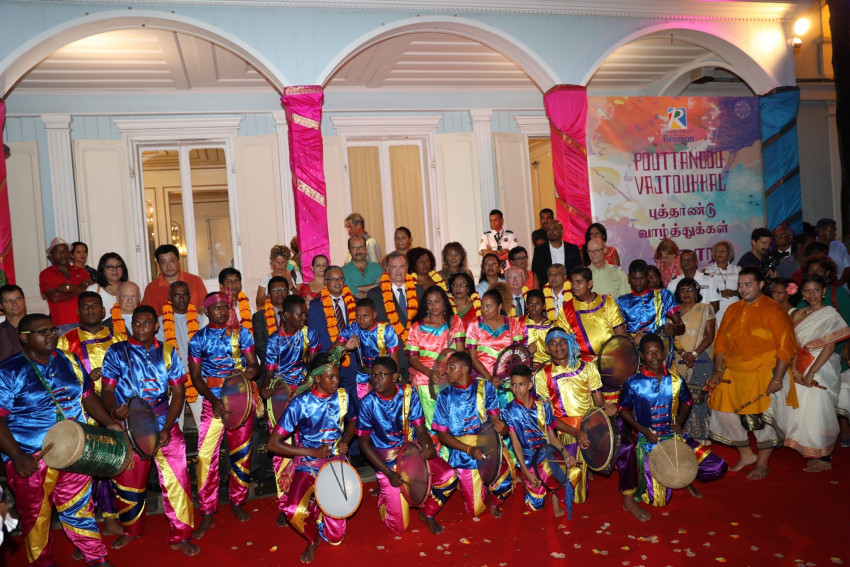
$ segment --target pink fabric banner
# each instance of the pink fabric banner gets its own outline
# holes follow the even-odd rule
[[[323,145],[320,127],[323,92],[321,86],[295,86],[285,88],[281,101],[285,109],[288,128],[289,149],[298,237],[302,258],[302,272],[306,282],[313,278],[311,267],[313,257],[319,254],[329,255],[329,244],[326,199],[326,188],[323,166]]]
[[[12,229],[7,181],[5,150],[0,158],[0,268],[5,272],[8,283],[15,283],[15,277],[12,238]],[[6,109],[4,100],[0,100],[0,145],[2,145],[2,137],[5,121]]]
[[[564,240],[580,246],[584,244],[584,234],[591,221],[591,208],[587,159],[586,138],[587,97],[586,88],[582,86],[566,85],[557,85],[544,94],[545,109],[550,122],[554,177],[556,189],[556,217],[564,224]]]

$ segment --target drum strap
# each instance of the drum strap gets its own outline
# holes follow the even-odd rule
[[[386,333],[387,323],[379,323],[376,332],[376,339],[379,356],[386,356]]]
[[[62,408],[56,399],[51,388],[36,364],[32,359],[25,354],[22,355],[27,361],[32,369],[36,374],[45,389],[49,395],[56,408],[55,410],[56,414],[57,422],[65,420],[66,417]]]
[[[671,408],[671,428],[677,418],[679,405],[679,396],[683,381],[676,369],[670,367],[669,371],[671,378],[672,393]]]
[[[302,353],[301,355],[302,359],[306,358],[309,347],[308,327],[304,326],[301,330],[303,344],[302,349]]]
[[[245,369],[242,363],[241,347],[239,343],[240,335],[239,331],[234,331],[230,336],[231,347],[233,360],[235,369],[240,371]]]
[[[340,388],[337,391],[339,402],[340,413],[339,420],[339,426],[342,431],[344,418],[347,413],[348,405],[348,397],[347,393],[344,389]]]
[[[405,439],[412,441],[412,432],[410,426],[410,422],[409,418],[411,401],[413,389],[411,385],[407,384],[403,384],[401,387],[403,388],[403,406],[402,410],[403,428]]]
[[[655,290],[654,293],[654,301],[653,299],[655,314],[655,320],[654,324],[656,329],[656,332],[660,332],[660,330],[663,326],[663,320],[664,316],[663,309],[663,304],[661,290]]]
[[[545,438],[547,436],[547,432],[544,406],[544,402],[539,400],[535,402],[537,411],[537,418],[538,426],[543,433]]]
[[[477,408],[479,417],[482,424],[486,423],[487,419],[485,399],[486,385],[486,381],[482,379],[478,379],[477,392]]]

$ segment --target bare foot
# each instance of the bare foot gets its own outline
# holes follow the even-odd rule
[[[71,558],[72,560],[77,561],[83,560],[83,556],[81,551],[77,549],[73,549],[75,550],[72,553]]]
[[[203,516],[203,519],[199,527],[194,531],[193,535],[194,539],[199,540],[204,536],[207,531],[215,525],[215,520],[213,514],[208,514]]]
[[[695,498],[702,498],[702,494],[692,485],[688,485],[686,488],[689,494]]]
[[[236,505],[232,505],[231,510],[233,514],[240,522],[244,522],[250,520],[250,514],[244,510],[243,506]]]
[[[642,522],[648,521],[651,517],[650,512],[640,507],[631,495],[624,495],[623,508],[625,510],[632,514],[635,518]]]
[[[141,536],[130,536],[125,534],[120,537],[112,543],[111,548],[116,549],[120,549],[124,547],[134,540]]]
[[[733,466],[727,469],[732,472],[737,472],[748,466],[755,464],[757,460],[756,454],[752,453],[748,455],[742,455],[738,462]]]
[[[501,509],[497,506],[491,504],[490,507],[490,512],[493,517],[498,519],[502,517],[502,513]]]
[[[418,518],[422,521],[427,524],[431,533],[437,535],[441,534],[444,530],[443,526],[437,523],[435,519],[427,516],[420,510],[418,514]]]
[[[275,522],[277,527],[287,527],[288,523],[287,517],[286,516],[284,512],[280,512]]]
[[[554,492],[551,496],[551,504],[553,509],[554,517],[559,518],[564,516],[565,512],[560,504],[560,500]]]
[[[315,544],[308,544],[304,551],[300,557],[300,561],[305,564],[308,564],[312,562],[315,556],[316,549],[319,544],[318,539]]]
[[[832,469],[832,465],[831,462],[818,459],[811,459],[808,464],[803,470],[806,472],[822,472],[827,471]]]
[[[182,542],[170,545],[172,550],[179,550],[188,556],[194,556],[199,553],[201,548],[187,540]]]
[[[122,526],[117,519],[113,518],[104,518],[103,529],[102,527],[101,534],[103,535],[112,536],[119,535],[117,536],[123,535],[124,531]]]
[[[752,480],[760,480],[766,478],[770,472],[770,469],[766,467],[760,466],[756,466],[751,472],[746,475],[746,478]]]

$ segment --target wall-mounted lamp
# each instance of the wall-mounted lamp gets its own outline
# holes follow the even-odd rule
[[[795,49],[799,49],[802,45],[802,39],[798,37],[794,37],[790,39],[791,43],[791,46]]]
[[[802,45],[802,40],[800,36],[803,36],[809,30],[810,24],[808,18],[803,17],[796,20],[793,25],[793,30],[794,36],[790,40],[791,47],[798,50]]]

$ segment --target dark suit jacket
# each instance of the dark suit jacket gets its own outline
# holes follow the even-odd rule
[[[388,322],[385,305],[384,307],[380,286],[370,290],[366,295],[376,304],[377,320],[381,322]],[[400,373],[404,380],[409,380],[409,362],[402,345],[399,351],[399,357]],[[399,314],[400,323],[407,324],[407,309],[399,309],[398,302],[394,295],[394,302],[396,309]],[[423,300],[424,291],[421,285],[417,284],[416,287],[417,297],[420,305]]]
[[[537,276],[542,288],[548,281],[548,275],[547,270],[553,263],[551,257],[548,241],[534,248],[532,264],[531,269]],[[567,277],[573,268],[582,265],[580,250],[576,245],[564,241],[565,257],[564,266],[565,264]]]
[[[309,302],[307,325],[309,329],[315,330],[318,335],[320,344],[320,352],[327,352],[332,345],[328,331],[323,306],[320,298],[316,298]],[[341,381],[345,382],[344,386],[348,389],[348,381],[353,380],[356,375],[358,367],[355,357],[350,356],[351,364],[347,367],[340,368]]]

